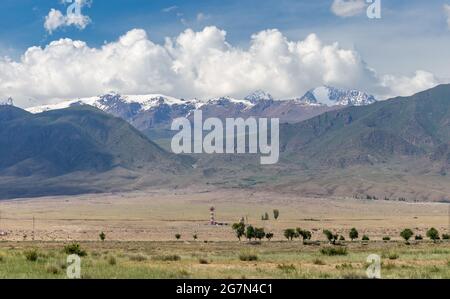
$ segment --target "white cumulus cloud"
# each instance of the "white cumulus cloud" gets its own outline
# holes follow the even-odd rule
[[[349,17],[358,15],[364,12],[366,8],[366,4],[365,0],[334,0],[331,7],[331,11],[336,15],[342,17]]]
[[[63,3],[67,3],[69,4],[66,15],[65,15],[60,11],[56,9],[52,8],[48,14],[45,19],[44,27],[48,33],[52,34],[56,30],[61,27],[68,26],[75,26],[81,29],[85,29],[87,25],[89,25],[91,21],[89,17],[82,14],[81,9],[85,6],[91,5],[92,1],[88,0],[62,0]]]
[[[311,34],[303,40],[291,41],[276,29],[262,31],[253,35],[248,49],[235,47],[226,41],[226,32],[215,27],[207,27],[198,32],[188,29],[174,38],[167,38],[165,44],[158,44],[151,41],[144,30],[138,29],[131,30],[117,40],[97,48],[89,47],[85,42],[66,39],[54,41],[44,47],[30,47],[17,62],[7,58],[0,58],[0,98],[14,97],[16,103],[24,107],[32,105],[52,103],[64,99],[91,96],[111,91],[127,94],[162,93],[185,98],[196,97],[202,99],[226,95],[242,97],[255,90],[262,89],[281,99],[302,96],[307,90],[324,84],[344,88],[354,88],[369,92],[381,97],[397,95],[408,95],[436,84],[438,80],[430,73],[419,71],[411,77],[385,74],[380,75],[367,65],[356,51],[342,48],[336,43],[328,44],[321,41],[317,35]],[[31,105],[28,99],[34,99]]]

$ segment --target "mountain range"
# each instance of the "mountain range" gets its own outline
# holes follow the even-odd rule
[[[442,85],[409,97],[402,97],[377,102],[371,97],[355,91],[340,91],[336,89],[323,89],[309,92],[303,98],[277,102],[269,94],[259,91],[241,100],[224,97],[203,102],[196,100],[189,101],[160,95],[140,96],[123,96],[114,94],[68,102],[56,105],[23,110],[9,104],[0,106],[0,198],[138,190],[162,184],[172,186],[199,184],[224,188],[265,188],[307,196],[357,196],[375,195],[379,197],[443,201],[450,200],[450,180],[447,174],[450,169],[450,85]],[[255,114],[259,117],[273,115],[285,116],[280,129],[281,160],[278,164],[271,166],[260,166],[257,157],[250,155],[206,155],[176,156],[163,149],[161,140],[157,144],[149,139],[152,133],[166,127],[174,117],[189,116],[193,109],[202,109],[206,115],[220,117],[235,117]],[[309,109],[313,112],[301,121],[294,121],[298,113]],[[325,94],[329,94],[326,100],[337,104],[332,106],[323,103]],[[351,95],[351,101],[344,95]]]
[[[270,94],[263,91],[257,91],[242,99],[238,99],[230,97],[220,97],[207,100],[200,100],[196,99],[186,100],[158,94],[140,95],[122,95],[115,93],[111,93],[94,97],[65,101],[57,104],[34,107],[26,109],[30,112],[34,113],[65,108],[74,106],[89,105],[126,120],[141,131],[156,129],[169,129],[173,119],[180,117],[190,117],[195,109],[201,109],[205,117],[234,118],[240,117],[247,118],[251,116],[259,118],[263,117],[280,118],[281,123],[296,123],[321,114],[327,111],[339,109],[346,106],[358,106],[371,104],[376,101],[374,97],[360,91],[346,90],[325,86],[308,91],[301,99],[275,100]]]

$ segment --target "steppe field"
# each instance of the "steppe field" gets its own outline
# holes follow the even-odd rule
[[[66,278],[66,258],[65,247],[76,242],[87,255],[82,258],[82,278],[361,278],[366,277],[367,258],[371,253],[382,257],[382,278],[450,278],[450,243],[444,240],[433,242],[426,238],[426,231],[433,226],[442,234],[449,233],[449,203],[411,203],[381,200],[366,200],[350,198],[305,198],[291,194],[279,194],[249,190],[233,190],[205,189],[201,191],[196,188],[172,191],[158,190],[143,192],[9,200],[0,202],[0,231],[8,233],[0,238],[0,278]],[[275,234],[273,240],[258,242],[238,241],[231,227],[233,223],[240,221],[242,217],[250,224]],[[310,230],[314,236],[305,244],[298,240],[287,241],[282,232],[290,227]],[[425,238],[421,241],[412,240],[407,245],[399,234],[406,227]],[[347,238],[336,245],[329,245],[323,233],[325,228]],[[216,207],[216,220],[224,225],[209,226],[210,206]],[[347,234],[352,227],[358,228],[360,239],[352,243]],[[273,219],[273,209],[278,209],[280,213],[278,221]],[[269,218],[266,222],[260,219],[267,211]],[[106,241],[100,241],[100,232],[105,233]],[[361,241],[362,235],[367,235],[371,241]],[[391,241],[382,241],[389,236]]]

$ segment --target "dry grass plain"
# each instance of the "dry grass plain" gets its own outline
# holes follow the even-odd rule
[[[424,236],[430,227],[435,227],[442,233],[448,233],[448,203],[410,203],[379,200],[362,200],[350,198],[306,198],[299,196],[242,190],[205,189],[199,192],[187,189],[170,191],[158,190],[120,194],[103,194],[0,201],[0,230],[8,232],[7,236],[0,237],[0,278],[63,278],[65,274],[63,265],[65,256],[62,250],[65,244],[78,241],[88,252],[83,268],[85,278],[338,278],[353,278],[364,277],[367,255],[374,253],[383,256],[384,278],[450,278],[450,242],[433,243],[425,241],[405,245],[398,235],[402,229],[408,228]],[[210,206],[216,206],[218,221],[232,224],[244,217],[252,224],[276,234],[272,242],[265,241],[258,245],[237,241],[230,226],[208,226]],[[328,245],[324,242],[323,229],[329,229],[343,235],[348,239],[348,231],[355,226],[361,235],[366,234],[372,240],[367,244],[356,242],[344,242],[350,253],[345,256],[328,256],[321,254],[320,249]],[[312,231],[314,240],[323,241],[319,244],[306,246],[298,242],[284,242],[283,229],[299,227]],[[24,250],[37,249],[40,258],[35,262],[29,262],[24,257]],[[253,254],[258,257],[258,261],[244,262],[239,259],[240,254]],[[165,255],[177,255],[181,260],[171,261],[163,260]],[[279,209],[281,217],[277,220],[272,219],[272,209]],[[98,234],[103,231],[106,235],[106,242],[100,242]],[[262,221],[261,216],[266,212],[270,215],[270,221]],[[391,236],[392,242],[382,242],[383,236]],[[181,241],[175,241],[175,234],[181,234]],[[193,234],[198,235],[198,241],[193,240]],[[33,216],[34,220],[34,242],[33,237]]]

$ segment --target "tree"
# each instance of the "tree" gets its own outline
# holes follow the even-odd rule
[[[195,242],[198,238],[198,235],[196,234],[195,235],[194,233],[193,238]]]
[[[181,234],[177,234],[179,233],[175,234],[175,238],[178,240],[180,240],[181,236]]]
[[[338,235],[333,233],[332,232],[328,230],[324,230],[323,233],[326,237],[328,241],[334,245],[335,245],[337,240],[338,240]]]
[[[270,242],[271,240],[274,236],[274,234],[272,233],[268,233],[267,232],[266,237]]]
[[[312,237],[312,233],[309,231],[298,228],[296,230],[298,236],[301,236],[303,240],[303,243],[306,243],[306,241],[311,239]]]
[[[277,220],[278,220],[279,216],[279,214],[280,214],[278,209],[274,209],[273,211],[274,219]]]
[[[250,241],[252,239],[256,237],[255,234],[255,228],[251,225],[249,225],[246,230],[246,231],[245,235],[248,240]]]
[[[235,232],[236,237],[241,241],[241,239],[245,234],[245,224],[242,222],[238,222],[240,223],[234,223],[232,226],[232,228]]]
[[[101,241],[105,241],[106,237],[105,233],[103,232],[102,231],[99,235]]]
[[[265,220],[268,220],[266,221],[270,220],[269,214],[266,212],[265,215]]]
[[[349,233],[349,239],[350,237],[351,241],[355,241],[354,240],[359,238],[359,233],[356,228],[352,228]]]
[[[409,239],[414,235],[413,231],[410,229],[406,229],[404,230],[400,233],[400,235],[408,244]]]
[[[438,230],[434,228],[432,228],[428,230],[426,235],[428,235],[426,236],[435,242],[440,239]]]
[[[254,233],[254,237],[260,241],[266,236],[266,234],[264,230],[264,228],[255,228]]]
[[[297,236],[295,235],[297,235],[295,230],[293,229],[286,229],[284,232],[284,234],[285,238],[291,241]]]

